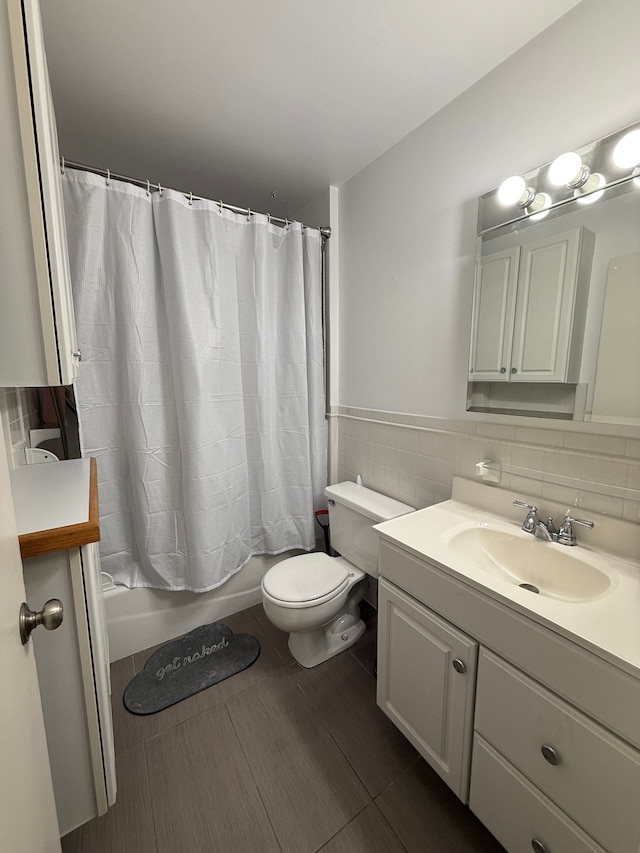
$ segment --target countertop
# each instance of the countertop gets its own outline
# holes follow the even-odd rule
[[[79,546],[100,540],[96,460],[92,458],[19,466],[11,471],[11,483],[21,554],[24,558]]]
[[[436,566],[444,572],[578,644],[640,679],[640,562],[591,549],[586,545],[575,546],[574,556],[588,562],[605,566],[612,580],[609,590],[596,598],[582,601],[568,601],[530,593],[497,577],[488,577],[485,571],[458,555],[449,546],[451,531],[462,526],[478,526],[498,521],[512,526],[514,535],[530,536],[520,531],[519,523],[457,500],[450,500],[380,524],[375,528],[383,538]],[[563,548],[567,546],[539,541],[543,560],[545,548]]]

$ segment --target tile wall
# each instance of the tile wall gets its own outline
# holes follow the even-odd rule
[[[330,413],[331,482],[354,478],[360,473],[365,485],[419,508],[450,498],[453,475],[475,478],[475,464],[486,459],[496,460],[502,467],[502,478],[498,487],[520,492],[525,496],[538,497],[544,511],[544,498],[578,508],[585,517],[591,511],[640,523],[640,440],[614,436],[600,436],[553,428],[542,428],[475,421],[458,421],[339,406]]]

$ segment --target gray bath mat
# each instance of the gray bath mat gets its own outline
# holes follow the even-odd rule
[[[257,659],[260,653],[260,644],[256,638],[247,634],[236,634],[223,623],[212,623],[197,628],[183,636],[166,644],[151,655],[141,672],[136,675],[125,690],[123,698],[125,707],[133,714],[144,715],[156,713],[189,697],[251,666]]]

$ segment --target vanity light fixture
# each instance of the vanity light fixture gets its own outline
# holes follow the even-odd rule
[[[620,169],[632,168],[640,164],[640,129],[635,129],[626,134],[619,140],[614,149],[612,157],[614,164]]]
[[[525,180],[520,176],[511,176],[502,182],[497,192],[497,198],[500,203],[505,206],[517,205],[529,214],[538,211],[550,205],[551,199],[546,193],[539,194],[531,187],[526,185]],[[545,202],[548,198],[548,204]]]

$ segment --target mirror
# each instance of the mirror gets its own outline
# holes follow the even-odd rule
[[[473,411],[640,426],[640,123],[591,144],[523,176],[514,178],[479,199],[478,240],[467,400],[467,409]],[[556,177],[558,161],[570,160],[568,173]]]

